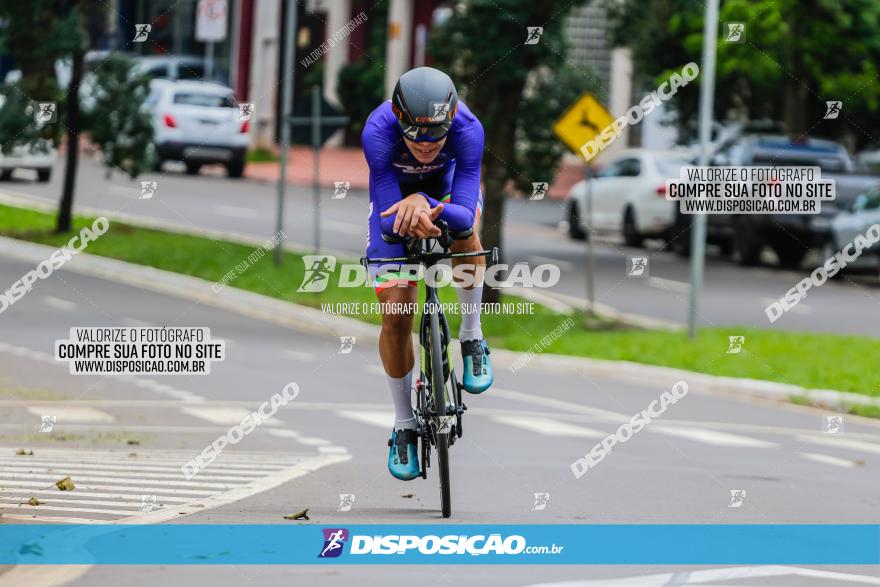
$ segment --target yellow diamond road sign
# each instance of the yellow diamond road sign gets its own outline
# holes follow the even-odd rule
[[[556,135],[574,152],[585,158],[581,148],[589,141],[595,138],[614,121],[614,118],[592,94],[584,92],[555,123],[553,129]]]

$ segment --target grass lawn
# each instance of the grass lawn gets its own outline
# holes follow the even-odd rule
[[[530,350],[557,327],[565,333],[545,347],[538,347],[542,352],[629,361],[680,368],[716,375],[751,378],[880,396],[880,339],[860,336],[783,332],[739,327],[701,329],[696,340],[691,341],[681,332],[596,327],[577,314],[566,316],[533,304],[533,314],[488,314],[483,316],[483,326],[492,346],[522,351]],[[87,253],[105,256],[194,276],[213,282],[219,280],[254,251],[254,247],[192,236],[169,233],[112,222],[109,231],[88,246]],[[266,254],[229,284],[235,287],[313,307],[340,302],[369,304],[377,300],[371,287],[341,289],[332,284],[322,293],[304,293],[296,291],[304,276],[304,264],[298,254],[285,252],[281,268],[274,267],[271,254]],[[0,235],[56,246],[64,245],[72,235],[53,235],[54,215],[36,211],[0,205]],[[745,343],[740,354],[727,354],[729,335],[745,335]],[[441,292],[442,302],[453,302],[456,296],[450,287]],[[76,217],[75,230],[92,223],[92,218]],[[374,323],[379,323],[379,316],[368,314],[354,317]],[[448,318],[455,334],[458,329],[458,315],[450,314]],[[505,296],[503,302],[525,304],[522,299]]]

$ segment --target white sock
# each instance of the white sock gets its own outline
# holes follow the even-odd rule
[[[406,429],[416,429],[416,423],[411,402],[411,393],[413,369],[408,373],[400,378],[387,377],[395,410],[395,430]]]
[[[462,305],[461,314],[461,323],[459,335],[460,341],[475,340],[479,340],[483,338],[481,327],[481,304],[483,287],[480,285],[470,289],[460,288],[455,288],[457,293],[458,299]]]

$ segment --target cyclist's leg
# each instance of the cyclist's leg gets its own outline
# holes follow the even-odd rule
[[[417,296],[416,281],[406,274],[400,275],[390,271],[395,268],[387,266],[381,268],[370,266],[370,274],[373,279],[382,311],[382,323],[379,348],[395,410],[395,423],[391,434],[388,467],[393,476],[402,480],[416,479],[420,472],[415,418],[412,408],[412,386],[415,363],[411,335]]]

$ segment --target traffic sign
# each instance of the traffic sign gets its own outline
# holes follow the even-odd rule
[[[227,26],[228,4],[227,0],[199,0],[197,8],[197,14],[195,36],[196,40],[204,42],[215,42],[225,40],[227,33]]]
[[[591,93],[585,91],[554,124],[553,129],[556,136],[574,152],[584,158],[582,147],[589,141],[595,138],[614,121],[614,117],[605,108]]]

